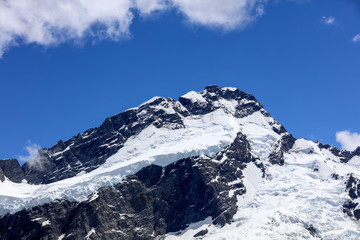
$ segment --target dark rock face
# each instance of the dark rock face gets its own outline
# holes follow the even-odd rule
[[[57,239],[61,236],[65,239],[82,239],[87,236],[91,239],[154,239],[168,232],[174,232],[184,229],[191,223],[200,221],[211,216],[214,224],[224,225],[230,222],[237,209],[237,196],[244,194],[246,190],[242,182],[243,175],[241,170],[245,168],[247,163],[257,161],[250,155],[250,146],[245,136],[239,133],[234,143],[220,153],[213,159],[206,157],[199,157],[183,159],[164,167],[153,165],[144,168],[134,175],[128,177],[120,184],[110,187],[103,187],[89,197],[87,201],[77,203],[66,201],[57,201],[30,209],[25,209],[12,215],[8,214],[0,218],[0,239]],[[201,231],[202,235],[207,233]]]
[[[205,235],[209,232],[207,231],[209,230],[205,229],[200,231],[194,235],[195,239],[197,237],[200,237]]]
[[[213,111],[214,111],[214,109],[211,105],[210,103],[200,103],[196,102],[194,103],[189,99],[181,97],[180,96],[179,101],[192,115],[201,115],[209,113]]]
[[[237,111],[235,115],[236,117],[241,118],[248,116],[256,112],[261,110],[263,107],[260,103],[256,102],[252,102],[243,105],[236,108]]]
[[[257,159],[253,157],[250,151],[250,145],[245,135],[240,132],[239,132],[233,143],[218,153],[214,158],[219,161],[226,159],[226,163],[236,164],[238,168],[243,169],[245,168],[247,163],[253,162],[262,172],[263,173],[263,177],[265,177],[265,166]]]
[[[311,225],[306,226],[305,229],[309,231],[312,236],[315,236],[316,235],[316,231],[314,227],[312,226],[314,225],[309,224]]]
[[[284,163],[284,153],[288,152],[293,146],[294,145],[296,140],[291,134],[287,133],[285,134],[284,134],[279,142],[276,150],[270,154],[269,159],[270,163],[274,164],[283,165]]]
[[[1,182],[5,181],[5,176],[1,168],[0,169],[0,180]]]
[[[14,182],[19,183],[24,179],[24,173],[21,167],[16,159],[6,159],[4,160],[0,160],[0,168],[2,171],[3,175],[10,179],[10,180]],[[0,175],[1,177],[1,172]]]
[[[0,218],[0,238],[3,239],[58,239],[58,238],[63,230],[64,223],[68,222],[68,218],[70,213],[68,210],[72,208],[76,204],[66,201],[55,201],[50,204],[35,207],[29,210],[25,209],[13,215],[5,215]],[[51,226],[56,226],[54,228]]]
[[[235,160],[235,161],[243,163],[244,165],[254,160],[251,154],[250,149],[250,145],[245,135],[240,132],[239,132],[233,143],[229,145],[229,146],[218,153],[215,157],[215,159],[220,160],[226,157],[226,159]]]
[[[354,216],[358,221],[360,218],[360,207],[354,200],[359,198],[360,196],[360,180],[357,178],[352,174],[350,174],[348,179],[346,183],[346,190],[348,194],[349,198],[344,204],[343,207],[344,212],[348,214],[350,216]]]
[[[352,153],[353,156],[360,156],[360,146],[356,148]]]

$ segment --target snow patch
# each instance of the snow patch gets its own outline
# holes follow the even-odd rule
[[[97,191],[93,192],[95,193],[92,193],[88,201],[89,202],[91,202],[97,199],[99,196]]]
[[[50,225],[51,224],[50,220],[45,220],[47,221],[42,222],[42,227],[47,226],[45,225]]]
[[[91,228],[91,229],[87,234],[85,237],[85,240],[90,240],[90,237],[91,235],[96,233],[95,229],[93,228]]]
[[[234,87],[225,87],[223,88],[222,89],[222,90],[227,91],[235,91],[238,89]]]
[[[355,156],[349,160],[348,163],[349,165],[356,166],[360,166],[360,156]]]
[[[184,98],[185,98],[190,100],[191,102],[196,103],[196,102],[199,103],[207,103],[206,99],[199,93],[194,91],[191,91],[181,97]]]
[[[143,103],[138,107],[136,108],[138,108],[151,103],[159,99],[164,99],[164,98],[159,96],[155,96],[153,97],[147,101]]]
[[[65,234],[63,234],[59,236],[58,239],[58,240],[62,240],[65,236]]]

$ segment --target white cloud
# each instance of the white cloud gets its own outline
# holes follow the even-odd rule
[[[163,11],[176,8],[185,16],[190,23],[213,27],[217,27],[229,30],[244,27],[258,17],[264,14],[264,9],[263,5],[268,0],[109,0],[105,1],[101,0],[0,0],[0,58],[8,48],[22,44],[29,44],[34,43],[45,46],[57,44],[68,41],[77,41],[89,36],[96,39],[100,39],[109,38],[113,40],[117,40],[129,36],[129,28],[134,17],[134,11],[138,12],[141,16],[147,16],[157,11]]]
[[[258,17],[264,14],[264,9],[263,4],[267,1],[261,0],[172,0],[173,4],[185,15],[190,23],[216,27],[221,27],[227,30],[232,30],[236,28],[242,28],[244,27]]]
[[[324,16],[322,18],[322,22],[327,25],[331,25],[335,23],[335,18],[331,16],[328,17]]]
[[[22,40],[25,44],[34,43],[45,45],[56,44],[70,39],[83,38],[85,34],[94,35],[101,38],[110,38],[117,39],[122,36],[128,34],[128,29],[133,17],[129,9],[134,6],[130,0],[125,0],[119,1],[113,0],[104,2],[99,0],[90,0],[86,1],[78,0],[18,0],[14,1],[0,0],[0,53],[9,46],[16,45]],[[96,32],[90,30],[90,27],[96,24],[99,25]]]
[[[360,134],[355,132],[353,133],[349,132],[351,131],[344,130],[346,131],[341,131],[336,133],[336,141],[340,143],[342,147],[342,149],[346,150],[351,151],[355,150],[359,145],[360,147]]]
[[[359,42],[360,42],[360,34],[355,35],[352,39],[352,41],[356,43]]]
[[[46,159],[40,152],[41,147],[37,144],[33,143],[30,142],[32,141],[28,141],[28,146],[25,147],[26,152],[27,150],[28,155],[26,156],[20,156],[18,157],[21,162],[27,162],[30,167],[38,169],[42,169],[46,160]]]

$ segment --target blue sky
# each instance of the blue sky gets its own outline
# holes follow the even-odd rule
[[[105,118],[138,105],[156,95],[176,98],[192,90],[201,91],[206,85],[233,86],[252,94],[262,103],[272,116],[285,126],[295,137],[315,140],[341,147],[336,141],[336,132],[349,130],[337,138],[345,146],[360,143],[360,138],[356,133],[360,132],[360,103],[359,98],[360,80],[360,34],[360,8],[359,1],[329,0],[325,1],[247,0],[212,1],[228,5],[224,9],[218,6],[209,6],[209,0],[197,0],[196,8],[186,0],[174,0],[170,6],[160,4],[161,0],[154,0],[154,5],[141,5],[139,0],[138,5],[127,11],[113,11],[114,7],[123,8],[115,4],[112,8],[105,8],[99,13],[91,13],[91,6],[81,14],[84,22],[78,23],[76,14],[72,13],[73,21],[60,26],[56,25],[62,18],[63,12],[45,6],[38,11],[43,11],[45,16],[57,16],[52,19],[31,17],[31,7],[18,10],[16,5],[10,6],[0,1],[0,98],[0,158],[15,158],[26,154],[25,148],[30,141],[44,147],[51,147],[60,139],[65,140],[92,127],[99,126]],[[125,2],[129,0],[110,0],[109,2]],[[249,4],[243,9],[241,2]],[[74,5],[78,0],[70,0]]]

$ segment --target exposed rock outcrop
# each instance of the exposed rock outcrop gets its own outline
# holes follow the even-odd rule
[[[4,160],[0,160],[0,168],[2,171],[4,176],[5,176],[12,181],[16,183],[20,183],[24,178],[24,173],[19,163],[16,159],[6,159]],[[1,176],[1,172],[0,174]]]

